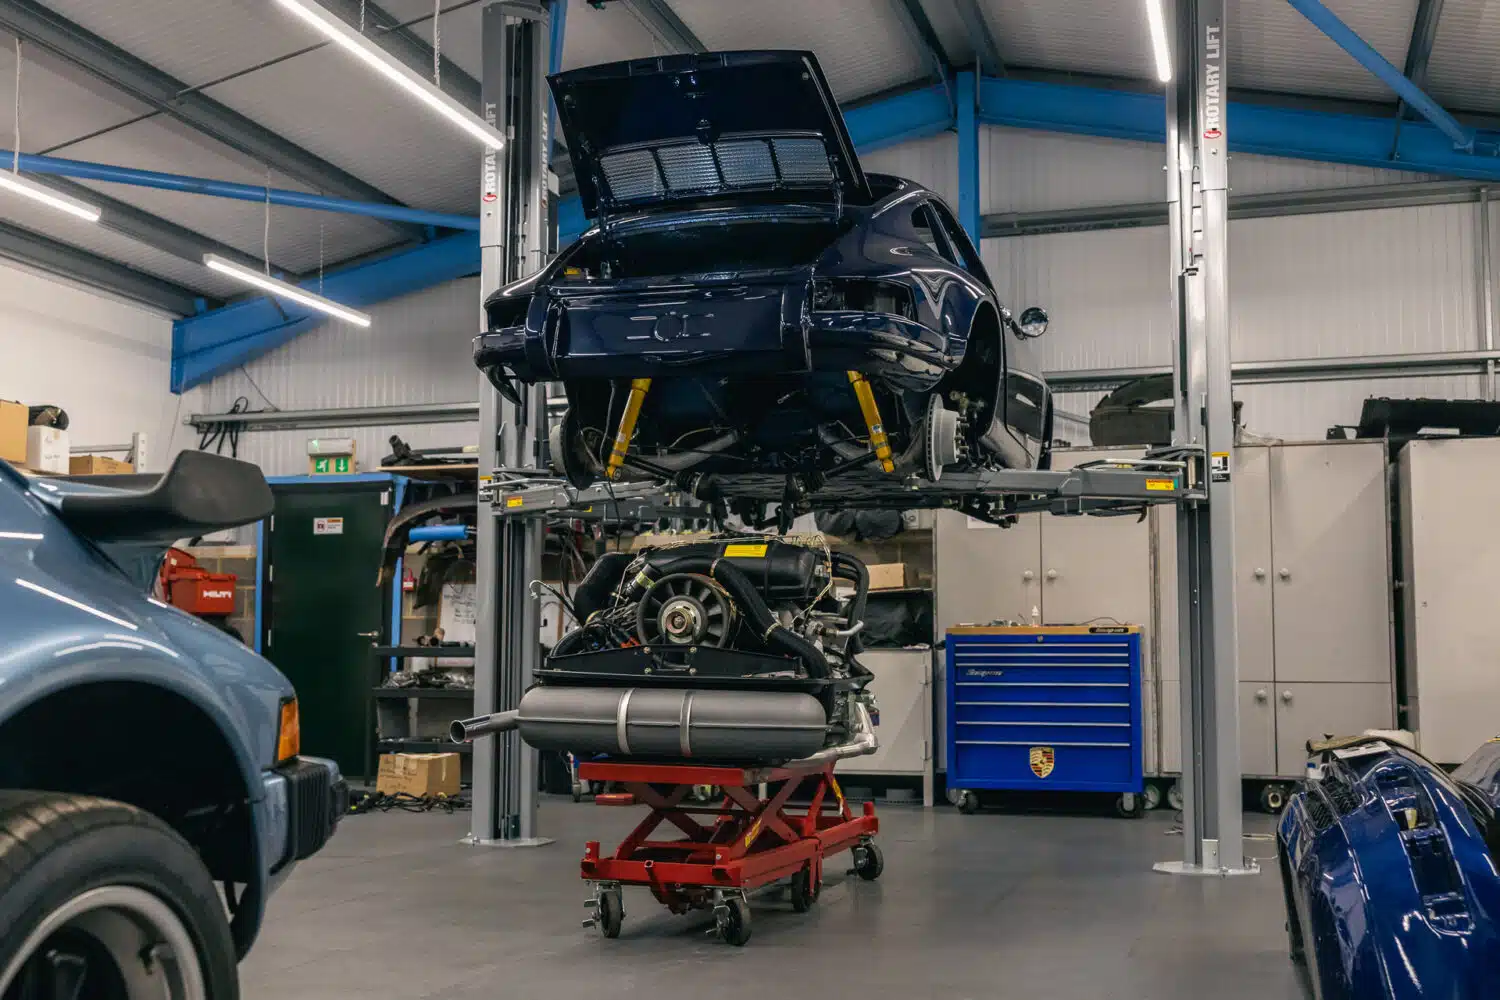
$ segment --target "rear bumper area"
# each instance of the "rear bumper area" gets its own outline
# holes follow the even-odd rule
[[[524,324],[491,331],[474,340],[475,363],[485,371],[526,382],[559,379],[651,377],[709,372],[728,367],[737,373],[773,374],[811,371],[809,344],[809,275],[800,271],[760,276],[755,279],[658,286],[634,284],[628,287],[553,286],[539,290],[532,298]]]
[[[779,308],[744,308],[744,296],[724,309],[705,297],[698,312],[685,315],[680,305],[613,301],[607,310],[576,302],[564,311],[546,308],[538,326],[515,327],[479,335],[473,344],[476,365],[499,376],[529,383],[551,379],[664,377],[721,374],[756,375],[855,370],[892,379],[903,388],[924,389],[958,365],[962,358],[949,355],[946,338],[921,323],[892,314],[849,311],[789,311],[784,295]]]

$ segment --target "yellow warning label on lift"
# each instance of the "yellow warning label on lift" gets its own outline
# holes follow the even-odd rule
[[[752,845],[754,841],[758,836],[762,828],[762,821],[758,818],[751,827],[744,840],[744,844],[747,849]]]
[[[729,558],[762,558],[766,556],[768,549],[768,544],[762,543],[758,544],[750,543],[738,543],[726,545],[722,557]]]
[[[1145,484],[1148,491],[1172,491],[1176,489],[1176,483],[1175,479],[1147,479]]]
[[[514,496],[510,497],[507,497],[505,503],[507,508],[518,508],[524,506],[524,498],[520,496]]]

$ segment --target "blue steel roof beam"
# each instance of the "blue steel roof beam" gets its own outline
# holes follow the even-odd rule
[[[8,223],[0,222],[0,256],[57,276],[75,281],[180,316],[193,314],[200,293],[43,235]]]
[[[980,120],[995,125],[1144,141],[1164,142],[1164,100],[1161,94],[1013,79],[981,81]],[[1391,123],[1388,116],[1358,115],[1302,110],[1231,100],[1226,110],[1230,151],[1385,168],[1396,167],[1388,158]],[[1478,156],[1455,147],[1448,135],[1426,121],[1407,124],[1400,169],[1500,183],[1500,157]],[[1486,149],[1500,147],[1500,131],[1485,131],[1476,134],[1476,143]]]
[[[21,172],[99,181],[255,202],[264,202],[291,207],[336,212],[398,222],[419,227],[478,231],[479,217],[433,212],[387,203],[375,203],[328,197],[299,191],[264,187],[98,163],[22,153],[18,160]],[[0,162],[9,162],[13,152],[8,150],[0,150]]]
[[[1430,56],[1436,39],[1437,29],[1443,6],[1443,0],[1419,0],[1404,67],[1404,75],[1417,86],[1425,88]],[[1409,111],[1405,98],[1400,98],[1398,102],[1391,155],[1393,160],[1398,158],[1401,126]]]
[[[674,53],[707,52],[708,48],[677,15],[665,0],[622,0],[625,7],[659,40]]]
[[[890,0],[892,9],[913,42],[921,48],[931,68],[933,79],[948,86],[953,67],[952,61],[926,13],[921,0]]]
[[[1287,0],[1290,4],[1358,62],[1393,90],[1415,110],[1450,138],[1456,148],[1469,152],[1474,150],[1474,134],[1457,120],[1318,0]]]
[[[976,0],[954,0],[954,4],[972,44],[979,70],[990,77],[1005,77],[1006,70],[998,45]]]
[[[399,204],[394,198],[268,129],[31,0],[0,0],[0,26],[51,52],[97,78],[287,176],[334,196],[360,201]],[[425,236],[420,227],[403,225],[397,227],[408,237],[419,239]]]

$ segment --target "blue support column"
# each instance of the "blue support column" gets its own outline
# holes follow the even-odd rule
[[[567,0],[553,0],[549,8],[549,75],[561,72],[564,50],[567,10],[568,6]],[[544,166],[550,167],[557,126],[557,109],[549,90],[547,127],[543,150]]]
[[[981,214],[979,148],[978,83],[976,73],[970,70],[959,72],[956,77],[956,119],[958,150],[958,220],[977,247],[981,236]]]

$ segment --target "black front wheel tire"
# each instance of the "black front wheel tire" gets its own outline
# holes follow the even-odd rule
[[[153,815],[124,803],[75,794],[0,790],[0,940],[0,998],[74,994],[83,983],[109,987],[108,995],[131,999],[160,994],[167,983],[181,1000],[235,1000],[238,996],[237,959],[222,897],[193,847]]]

